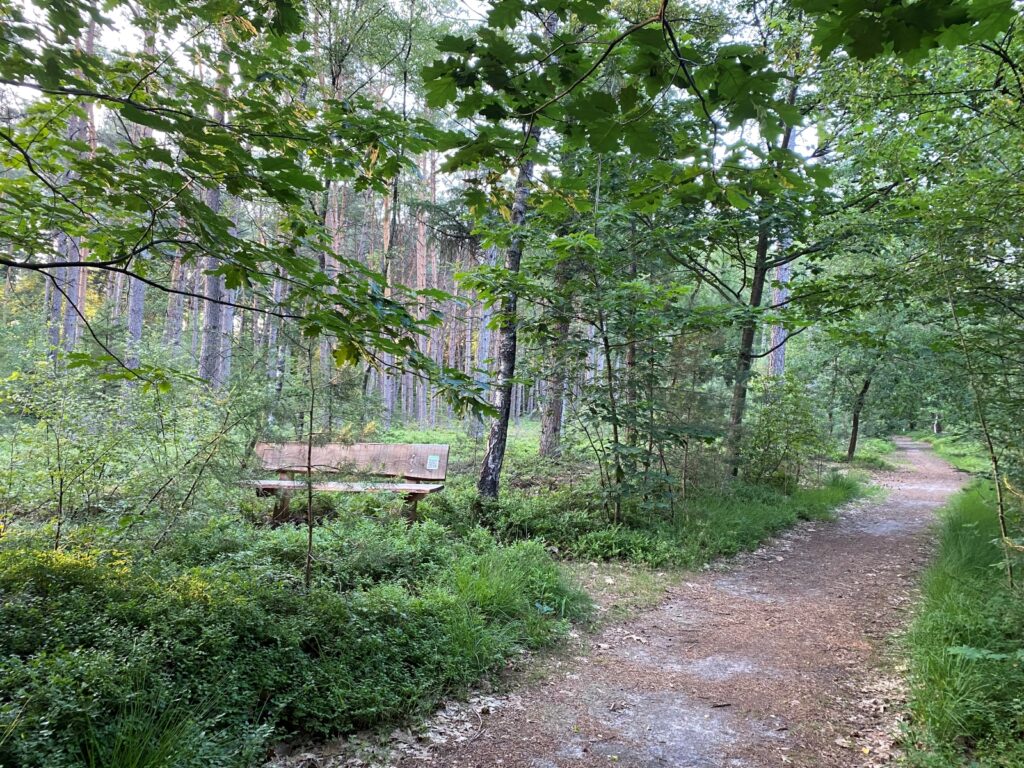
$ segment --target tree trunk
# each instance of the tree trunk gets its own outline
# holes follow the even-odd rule
[[[786,329],[774,324],[771,328],[770,338],[769,375],[774,376],[783,376],[785,371],[785,349],[787,338]],[[791,275],[791,266],[789,262],[777,265],[775,272],[776,285],[773,289],[772,304],[776,307],[782,307],[789,299],[789,283]],[[796,142],[796,132],[793,127],[787,125],[783,137],[782,147],[786,150],[793,150]],[[792,245],[793,239],[792,233],[787,227],[780,235],[780,250],[784,256]],[[794,106],[796,102],[797,90],[795,84],[790,90],[787,101],[790,106]]]
[[[237,289],[224,290],[223,297],[232,304],[222,305],[221,318],[221,331],[220,352],[216,386],[219,389],[229,382],[231,370],[233,351],[235,309],[234,305],[237,295]]]
[[[751,315],[742,325],[730,414],[728,444],[728,459],[732,476],[738,475],[742,424],[745,412],[748,388],[753,357],[753,347],[759,322],[754,314],[761,306],[767,275],[767,255],[769,244],[767,228],[762,224],[758,237],[754,268],[748,305]]]
[[[854,402],[852,414],[851,431],[847,454],[847,461],[852,462],[854,458],[858,441],[861,415],[865,404],[866,396],[872,381],[872,376],[870,373],[864,380],[862,386],[857,395]]]
[[[488,361],[491,355],[493,307],[489,305],[484,305],[481,310],[477,343],[477,350],[475,366],[477,370],[476,377],[476,383],[482,388],[488,388],[490,379]],[[483,419],[479,416],[474,416],[470,421],[470,436],[477,440],[483,437]],[[492,246],[485,251],[485,264],[489,266],[495,266],[497,261],[497,249]]]
[[[184,313],[184,295],[172,292],[168,296],[164,333],[164,343],[176,353],[180,347],[183,317]],[[172,265],[171,280],[171,288],[175,291],[182,291],[185,283],[185,272],[180,255],[176,256]]]
[[[56,363],[60,348],[62,324],[63,295],[57,287],[63,283],[65,268],[57,268],[48,274],[48,278],[46,282],[47,300],[46,304],[47,310],[47,333],[49,349],[48,354],[51,361]]]
[[[541,418],[539,454],[546,457],[558,457],[561,452],[561,435],[567,374],[564,360],[559,353],[559,346],[568,339],[570,331],[570,312],[559,310],[552,328],[554,342],[550,345],[547,363],[548,371],[544,381],[544,394]],[[554,278],[554,295],[563,296],[568,279],[568,269],[564,262],[560,262],[556,268]]]
[[[145,284],[131,277],[129,281],[129,292],[127,316],[127,339],[125,365],[132,370],[140,366],[140,351],[143,329],[144,314]]]
[[[222,314],[223,306],[220,302],[223,297],[223,277],[210,273],[218,267],[215,257],[209,256],[203,259],[204,282],[203,293],[205,299],[204,306],[198,376],[209,383],[212,389],[218,389],[221,358],[222,329],[223,325]],[[208,204],[214,213],[219,213],[221,206],[221,194],[219,188],[208,191]]]
[[[512,385],[515,372],[517,349],[517,293],[511,290],[503,297],[499,319],[498,367],[494,390],[495,394],[494,405],[498,414],[492,423],[477,489],[480,497],[498,499],[500,476],[505,454],[511,406]],[[505,268],[512,276],[519,273],[525,232],[523,227],[526,219],[527,205],[534,165],[534,161],[530,158],[523,160],[516,180],[510,222],[515,230],[506,253]],[[536,143],[539,138],[539,129],[535,128],[530,133],[530,143]]]
[[[637,360],[636,323],[637,317],[634,305],[631,309],[629,317],[629,337],[626,349],[625,364],[624,396],[625,402],[625,443],[630,446],[635,446],[637,442],[637,429],[638,415],[636,411],[636,405],[638,398],[638,390],[636,378]],[[632,254],[628,273],[631,280],[635,281],[638,273],[637,254],[635,249]],[[635,225],[631,226],[633,236],[635,237]]]
[[[777,325],[772,325],[770,337],[769,375],[779,377],[784,375],[787,333],[784,327]],[[775,270],[775,280],[779,284],[772,289],[772,306],[782,306],[788,301],[789,295],[788,283],[791,275],[791,265],[787,263],[778,265]],[[793,243],[787,236],[781,242],[783,250],[787,248]]]

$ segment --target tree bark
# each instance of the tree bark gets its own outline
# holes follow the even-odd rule
[[[570,312],[557,310],[551,330],[553,341],[549,346],[547,365],[548,371],[544,381],[544,394],[541,418],[539,455],[554,458],[561,454],[561,437],[567,376],[565,361],[559,353],[559,346],[567,341],[570,331]],[[569,277],[569,270],[565,261],[560,261],[555,269],[553,294],[563,297]]]
[[[183,290],[185,281],[184,268],[179,254],[173,260],[171,275],[171,286],[174,292],[169,293],[165,320],[164,337],[164,343],[176,353],[180,347],[183,317],[184,313],[184,296],[180,293],[175,293]]]
[[[221,315],[221,335],[219,362],[216,385],[217,389],[221,388],[230,381],[233,352],[234,337],[235,303],[238,293],[237,289],[223,290],[224,299],[232,303],[222,306]]]
[[[769,375],[784,376],[787,334],[784,327],[774,324],[771,328],[770,338]],[[777,284],[773,289],[772,304],[777,307],[785,305],[789,298],[789,283],[791,275],[791,264],[788,262],[777,265],[775,272],[775,277]],[[784,132],[782,145],[783,149],[792,151],[795,146],[796,132],[793,126],[787,125]],[[792,232],[788,228],[784,228],[779,240],[781,250],[784,254],[792,246],[793,238]],[[789,91],[787,102],[791,107],[796,104],[797,88],[795,84]]]
[[[489,385],[490,375],[488,368],[488,361],[491,357],[493,308],[489,305],[484,305],[481,310],[478,326],[479,326],[475,364],[476,372],[476,384],[484,389]],[[479,416],[473,416],[470,421],[470,436],[477,440],[483,437],[483,419]],[[484,263],[489,266],[494,266],[497,262],[497,249],[489,246],[484,255]]]
[[[48,274],[49,278],[46,283],[46,288],[48,297],[47,304],[47,326],[49,349],[49,356],[52,361],[56,362],[60,347],[61,340],[62,320],[63,296],[58,287],[63,284],[65,268],[61,267]]]
[[[498,331],[498,367],[494,390],[494,405],[498,415],[492,422],[477,488],[480,497],[497,500],[499,492],[499,482],[505,454],[511,406],[512,385],[515,372],[517,349],[517,295],[515,290],[509,290],[502,300]],[[520,267],[525,233],[523,226],[526,219],[528,199],[534,166],[534,160],[527,158],[521,164],[515,185],[510,221],[515,230],[506,253],[505,268],[511,275],[518,275]],[[539,137],[539,129],[534,128],[530,134],[530,143],[536,143]]]
[[[133,369],[140,366],[140,350],[143,330],[144,314],[145,284],[133,278],[129,282],[129,292],[127,316],[127,339],[125,363],[128,368]]]
[[[867,394],[872,381],[872,374],[868,374],[865,378],[861,387],[855,399],[852,412],[851,432],[847,452],[847,461],[852,462],[854,458],[859,437],[860,421],[861,416],[865,403]]]
[[[748,305],[752,315],[742,325],[730,414],[728,442],[728,458],[731,474],[737,476],[739,471],[739,458],[742,426],[745,412],[753,355],[753,348],[758,326],[758,322],[754,313],[761,307],[767,275],[767,256],[769,243],[767,227],[762,223],[758,237],[754,268]]]

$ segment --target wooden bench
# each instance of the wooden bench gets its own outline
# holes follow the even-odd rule
[[[278,498],[274,514],[276,520],[286,519],[292,493],[309,487],[308,480],[295,480],[295,474],[356,474],[401,479],[401,482],[343,482],[314,480],[311,488],[316,491],[348,493],[387,492],[403,495],[409,516],[414,517],[419,500],[429,494],[443,489],[447,470],[449,446],[442,444],[385,444],[373,443],[346,445],[330,444],[312,447],[311,456],[308,444],[300,442],[276,443],[258,443],[255,452],[264,470],[278,474],[278,479],[248,481],[248,485],[256,488],[261,495],[276,494]]]

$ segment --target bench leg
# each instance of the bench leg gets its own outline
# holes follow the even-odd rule
[[[410,523],[418,520],[418,514],[417,509],[419,500],[425,496],[425,494],[415,493],[405,495],[403,509],[403,513]]]
[[[276,501],[273,513],[273,518],[275,522],[284,522],[288,519],[290,510],[291,492],[283,489],[276,494]]]
[[[278,523],[287,522],[289,517],[290,505],[292,494],[291,490],[282,488],[275,491],[276,500],[275,507],[273,513],[273,522]],[[294,479],[293,473],[279,472],[279,478],[285,480],[290,480]]]

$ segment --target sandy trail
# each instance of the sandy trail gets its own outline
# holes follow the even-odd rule
[[[587,652],[541,680],[483,710],[478,726],[466,737],[407,753],[396,761],[403,768],[419,766],[558,768],[611,765],[633,768],[687,768],[879,765],[890,758],[895,716],[891,706],[901,688],[886,662],[884,640],[904,623],[919,574],[928,557],[933,514],[962,484],[964,478],[920,443],[898,440],[900,470],[877,475],[875,481],[887,489],[886,497],[859,501],[845,507],[835,522],[803,524],[757,552],[734,560],[728,569],[700,573],[670,591],[666,601],[622,624],[610,626],[593,639]]]

